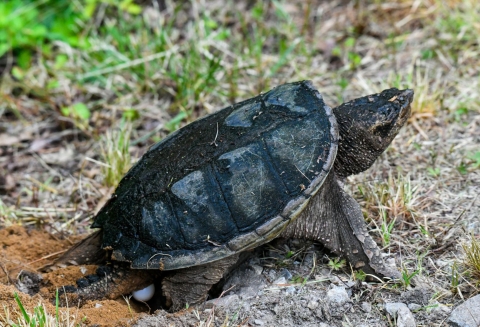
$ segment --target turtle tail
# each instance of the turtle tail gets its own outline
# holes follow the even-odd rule
[[[75,244],[52,263],[44,266],[39,269],[42,272],[47,272],[55,270],[59,268],[71,265],[100,264],[105,263],[106,259],[106,251],[102,249],[101,245],[102,243],[102,234],[100,230],[93,233],[81,241]]]

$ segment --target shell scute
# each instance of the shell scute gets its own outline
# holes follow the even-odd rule
[[[152,147],[127,174],[120,183],[112,197],[95,218],[93,227],[103,227],[103,248],[112,249],[116,259],[132,262],[132,268],[172,270],[207,263],[262,244],[277,236],[290,221],[295,219],[321,185],[332,166],[337,146],[338,133],[332,111],[307,80],[280,86],[266,93],[231,106],[191,123]]]

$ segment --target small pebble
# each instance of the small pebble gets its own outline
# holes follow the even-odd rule
[[[372,307],[370,303],[368,302],[362,302],[361,306],[362,310],[366,313],[370,313],[372,309]]]
[[[285,289],[286,294],[291,295],[295,294],[296,290],[297,289],[293,286],[290,286]]]
[[[336,285],[343,285],[343,284],[339,277],[335,276],[330,276],[330,282]]]
[[[333,304],[340,305],[342,305],[349,301],[349,297],[347,292],[345,288],[341,286],[335,286],[327,292],[327,300]]]
[[[280,273],[282,277],[283,277],[287,280],[291,280],[293,276],[292,275],[288,269],[282,268]]]
[[[264,325],[264,322],[263,321],[259,319],[255,319],[254,322],[256,325],[260,325],[260,326]]]
[[[316,309],[318,306],[319,305],[317,301],[310,301],[307,305],[308,308],[312,310]]]
[[[235,303],[238,303],[240,300],[239,296],[235,294],[224,296],[223,297],[210,300],[205,303],[205,307],[207,308],[218,307],[222,307],[226,308]]]
[[[101,305],[103,304],[97,303],[95,304],[95,308],[99,308],[103,306]]]
[[[255,264],[251,264],[250,267],[254,270],[257,275],[261,275],[263,271],[263,267],[260,266]]]
[[[402,303],[386,303],[385,305],[385,309],[392,317],[396,318],[397,323],[397,327],[416,327],[416,323],[412,313],[408,308],[406,304]]]
[[[452,308],[448,306],[437,302],[438,303],[434,303],[431,308],[430,313],[438,314],[442,314],[443,313],[447,314],[451,313],[452,309]]]
[[[286,284],[286,280],[285,277],[281,276],[283,277],[278,278],[277,280],[272,283],[275,285],[281,285]]]

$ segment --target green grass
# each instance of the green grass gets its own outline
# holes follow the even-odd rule
[[[422,230],[428,232],[428,225],[418,219],[418,208],[421,203],[418,191],[418,186],[412,185],[411,177],[408,175],[404,176],[398,172],[397,175],[389,174],[387,181],[375,181],[372,183],[363,183],[358,186],[358,190],[365,202],[365,207],[367,210],[366,216],[372,218],[372,222],[376,225],[376,229],[380,235],[384,246],[386,247],[390,245],[392,240],[392,236],[396,225],[407,223],[414,223]]]
[[[470,274],[475,280],[475,285],[480,285],[480,241],[471,235],[469,243],[463,244],[462,246],[465,253],[465,264]]]
[[[346,265],[346,261],[347,260],[336,257],[337,258],[330,259],[327,264],[330,269],[334,271],[337,271],[343,269]]]
[[[112,130],[108,130],[104,136],[100,140],[100,147],[102,162],[99,163],[101,167],[104,178],[104,182],[107,187],[116,187],[121,179],[131,166],[131,156],[129,150],[130,146],[131,124],[123,122],[118,129]]]
[[[40,304],[33,308],[33,312],[28,312],[17,293],[14,293],[14,298],[19,310],[19,316],[15,321],[14,319],[6,307],[4,307],[4,315],[0,315],[0,325],[3,325],[15,327],[65,327],[80,326],[81,323],[75,324],[75,317],[70,317],[67,309],[67,314],[60,312],[59,305],[58,291],[56,292],[55,311],[54,313],[47,312],[45,305]]]

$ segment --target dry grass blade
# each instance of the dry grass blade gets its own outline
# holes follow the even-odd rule
[[[478,240],[472,235],[468,244],[463,244],[462,246],[465,253],[465,264],[471,274],[476,280],[476,284],[480,286],[480,241]]]

